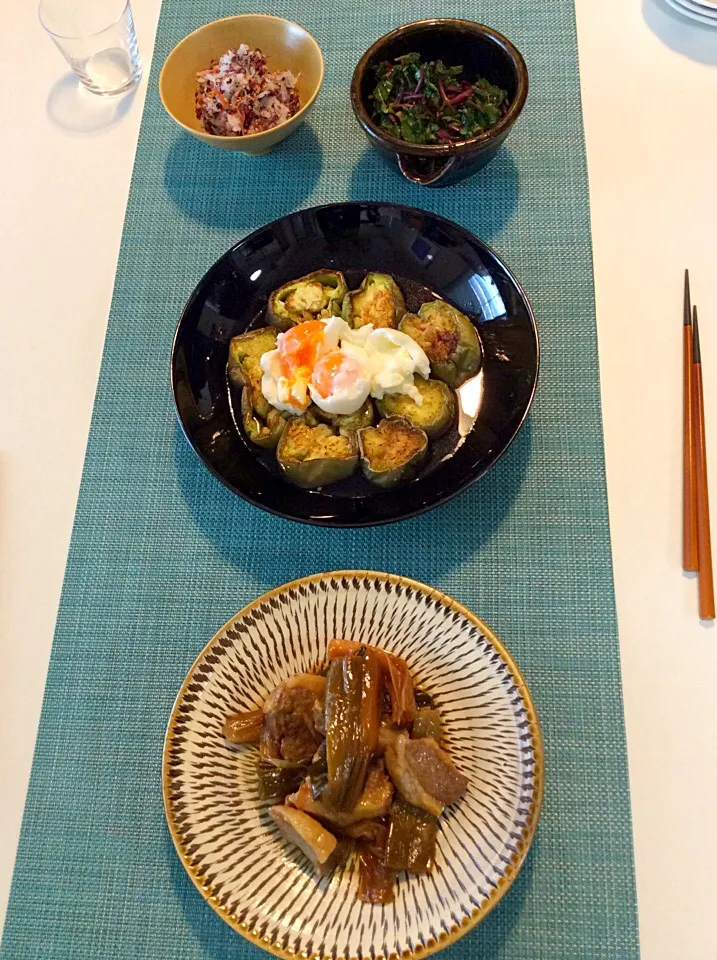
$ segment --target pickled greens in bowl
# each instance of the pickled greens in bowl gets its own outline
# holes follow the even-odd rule
[[[465,77],[463,65],[445,65],[442,60],[423,61],[418,53],[409,53],[377,65],[375,69],[376,83],[370,96],[373,120],[383,131],[406,142],[425,145],[454,143],[476,137],[495,126],[506,113],[509,105],[507,91],[480,77],[470,81]]]

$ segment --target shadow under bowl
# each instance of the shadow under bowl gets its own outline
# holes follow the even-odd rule
[[[396,161],[402,174],[410,181],[425,186],[447,186],[470,176],[490,161],[508,136],[526,101],[529,87],[527,68],[520,52],[506,37],[485,25],[458,19],[431,19],[408,24],[398,28],[381,38],[368,49],[356,67],[351,84],[351,103],[357,119],[372,145],[388,158]],[[389,135],[373,122],[370,96],[375,86],[375,68],[379,63],[416,51],[424,61],[440,59],[449,66],[463,65],[466,80],[484,78],[507,91],[509,106],[507,112],[495,126],[479,136],[454,143],[430,145],[413,144]]]
[[[304,28],[293,22],[273,15],[248,14],[229,17],[206,24],[183,39],[167,57],[159,78],[160,97],[167,112],[180,127],[204,143],[221,149],[239,151],[252,155],[266,153],[296,130],[306,118],[316,99],[324,77],[324,59],[318,43]],[[241,136],[217,136],[205,131],[195,113],[196,75],[229,50],[237,49],[242,43],[260,50],[267,58],[270,70],[277,71],[289,70],[298,78],[300,108],[296,114],[283,123],[263,132]]]

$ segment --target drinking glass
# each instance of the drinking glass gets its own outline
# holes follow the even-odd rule
[[[39,20],[84,86],[93,93],[105,96],[113,96],[125,93],[137,84],[141,75],[141,63],[129,0],[40,0]]]

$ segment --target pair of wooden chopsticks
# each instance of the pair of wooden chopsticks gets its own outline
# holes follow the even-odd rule
[[[702,373],[697,310],[691,303],[689,273],[685,270],[683,335],[683,570],[699,572],[699,614],[701,619],[715,620],[715,606],[711,546]]]

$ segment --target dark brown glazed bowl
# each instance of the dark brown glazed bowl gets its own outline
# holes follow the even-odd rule
[[[508,136],[524,105],[528,94],[528,72],[520,52],[506,37],[484,25],[459,19],[432,19],[406,24],[383,36],[368,49],[357,65],[351,82],[351,100],[354,113],[371,143],[384,155],[397,161],[401,173],[411,181],[424,186],[443,186],[458,182],[487,164]],[[467,79],[483,77],[507,91],[510,105],[507,112],[497,125],[479,136],[452,144],[420,145],[412,144],[385,133],[371,119],[370,95],[375,84],[373,69],[379,63],[415,51],[425,60],[441,59],[448,65],[463,65]]]

